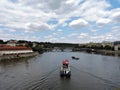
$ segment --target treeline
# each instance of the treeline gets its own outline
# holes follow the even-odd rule
[[[41,42],[31,41],[21,40],[17,40],[17,44],[26,43],[27,46],[32,48],[34,52],[35,51],[36,51],[40,53],[41,53],[45,51],[49,51],[53,49],[55,48],[53,47],[59,47],[57,48],[64,49],[70,47],[71,48],[79,46],[78,45],[78,44],[64,43],[57,43],[45,42]],[[6,44],[10,41],[12,40],[5,41],[3,40],[0,40],[0,44]],[[14,41],[16,41],[15,39]]]
[[[23,40],[17,40],[18,45],[19,44],[22,43],[26,43],[28,47],[30,47],[34,50],[32,51],[36,51],[40,53],[41,53],[45,51],[48,51],[54,49],[54,47],[58,47],[59,49],[64,50],[66,48],[70,48],[76,50],[74,49],[79,49],[77,50],[86,48],[90,49],[94,49],[99,50],[97,49],[103,50],[101,49],[106,50],[114,50],[114,45],[109,43],[110,44],[96,43],[91,42],[93,43],[79,44],[65,43],[58,43],[44,42],[29,41]],[[12,40],[5,41],[3,40],[0,40],[0,44],[6,44],[10,41]],[[120,48],[119,49],[120,51]]]
[[[101,43],[89,43],[87,44],[82,44],[75,47],[74,48],[74,49],[78,48],[77,49],[85,48],[90,49],[103,50],[101,49],[106,50],[114,50],[114,46],[112,45],[107,45],[109,44],[104,45]]]

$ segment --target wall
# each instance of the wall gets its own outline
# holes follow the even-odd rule
[[[6,50],[4,51],[0,51],[0,55],[7,54],[16,54],[25,53],[29,53],[34,51],[30,50]]]

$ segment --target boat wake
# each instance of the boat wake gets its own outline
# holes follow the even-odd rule
[[[119,88],[120,84],[115,83],[110,80],[108,80],[106,79],[93,74],[79,69],[73,66],[70,67],[75,69],[76,69],[76,70],[87,74],[93,77],[103,81],[104,83],[105,84],[111,87],[115,88]]]
[[[58,86],[58,85],[50,85],[53,84],[53,80],[54,82],[54,84],[56,84],[58,83],[55,83],[56,81],[55,80],[57,80],[53,78],[56,78],[52,76],[60,76],[58,75],[53,75],[59,72],[56,71],[60,71],[58,69],[60,68],[58,67],[56,68],[41,76],[36,77],[36,79],[34,78],[30,80],[23,81],[23,84],[21,80],[21,83],[17,82],[17,81],[13,84],[6,88],[5,90],[54,90],[59,87]]]

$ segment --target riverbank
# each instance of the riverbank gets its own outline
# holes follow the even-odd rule
[[[76,51],[84,52],[91,53],[100,54],[105,55],[116,56],[120,56],[120,51],[108,50],[101,49],[97,49],[83,48],[74,48],[76,49],[71,50],[75,52]]]
[[[120,51],[116,51],[108,50],[95,50],[94,52],[97,54],[107,55],[116,56],[120,56]]]
[[[0,62],[8,62],[16,60],[20,60],[20,59],[33,57],[39,54],[36,52],[32,52],[30,53],[26,53],[16,54],[6,55],[0,56]]]

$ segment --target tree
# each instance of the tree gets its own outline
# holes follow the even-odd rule
[[[112,46],[108,45],[107,44],[104,48],[104,49],[109,50],[113,50],[114,48]]]
[[[2,40],[0,40],[0,44],[3,44],[5,42]]]
[[[35,46],[37,47],[32,47],[33,51],[36,51],[40,53],[43,53],[44,49],[43,46],[39,45]]]

